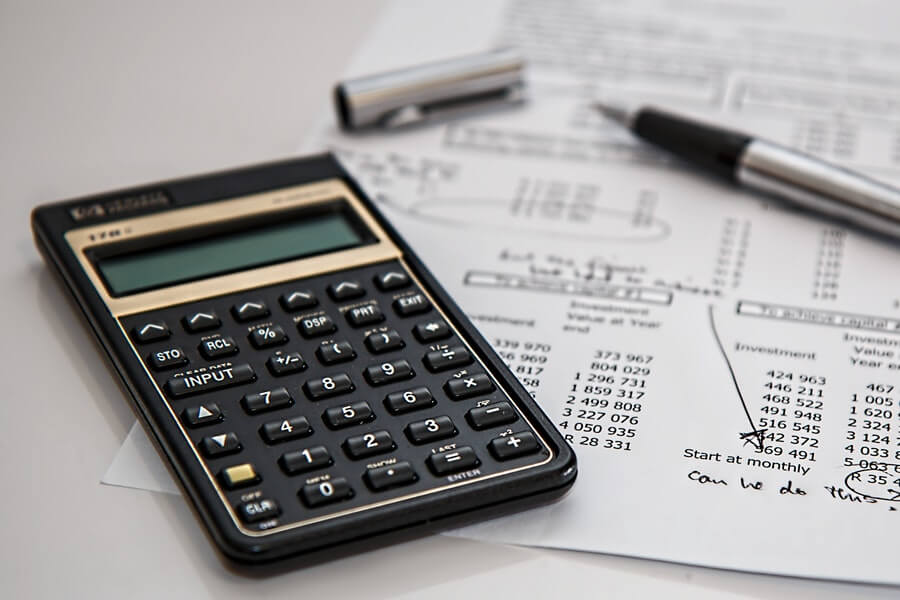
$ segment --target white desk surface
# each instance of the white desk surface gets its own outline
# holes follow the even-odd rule
[[[256,2],[34,2],[5,0],[0,5],[0,223],[3,247],[0,317],[4,334],[0,362],[6,387],[0,420],[0,583],[4,597],[176,598],[299,597],[317,598],[544,597],[570,593],[585,597],[783,597],[808,598],[900,596],[898,589],[752,575],[601,555],[501,546],[434,536],[262,580],[230,573],[219,560],[181,497],[100,485],[99,480],[135,419],[110,371],[79,317],[39,258],[29,233],[29,211],[36,204],[150,181],[290,156],[328,99],[331,87],[381,5],[375,1],[304,4],[285,1]]]

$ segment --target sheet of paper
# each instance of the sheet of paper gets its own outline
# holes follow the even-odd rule
[[[526,107],[403,132],[348,136],[336,132],[330,112],[305,149],[333,148],[361,181],[569,439],[579,456],[580,476],[570,496],[552,506],[454,532],[479,539],[628,555],[766,573],[900,584],[895,555],[900,527],[900,246],[695,175],[592,113],[591,100],[647,101],[738,126],[889,180],[900,181],[900,44],[895,42],[900,6],[886,1],[833,6],[819,2],[672,0],[552,3],[522,0],[494,5],[470,1],[443,4],[439,19],[432,4],[404,2],[393,4],[358,54],[350,76],[507,44],[520,48],[528,58],[531,101]]]

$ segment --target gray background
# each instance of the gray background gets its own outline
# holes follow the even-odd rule
[[[383,2],[318,3],[160,2],[4,2],[0,3],[0,212],[2,254],[0,314],[4,390],[0,423],[0,583],[4,597],[174,597],[183,598],[278,597],[448,597],[577,595],[583,597],[683,596],[702,597],[897,597],[899,590],[734,573],[607,556],[499,546],[434,536],[271,578],[254,579],[231,573],[219,560],[181,497],[100,485],[99,480],[135,419],[90,334],[38,257],[28,229],[29,210],[37,204],[160,179],[291,156],[329,98],[330,89]]]

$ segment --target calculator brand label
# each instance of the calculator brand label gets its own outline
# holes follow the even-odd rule
[[[89,203],[71,208],[69,213],[73,220],[77,222],[121,216],[153,208],[167,207],[172,203],[170,198],[163,190],[158,190],[134,195],[114,198],[106,201]]]

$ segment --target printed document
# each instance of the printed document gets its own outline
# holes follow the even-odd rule
[[[672,0],[555,3],[517,0],[503,3],[392,4],[357,55],[349,77],[504,46],[517,47],[527,59],[529,100],[524,106],[402,131],[347,135],[337,131],[331,111],[304,149],[333,149],[435,273],[571,443],[578,455],[580,474],[571,494],[554,505],[457,531],[453,534],[494,541],[609,553],[776,574],[900,584],[896,555],[900,527],[900,244],[708,178],[642,143],[590,109],[592,101],[650,103],[756,133],[891,182],[900,183],[900,6],[895,3]]]

